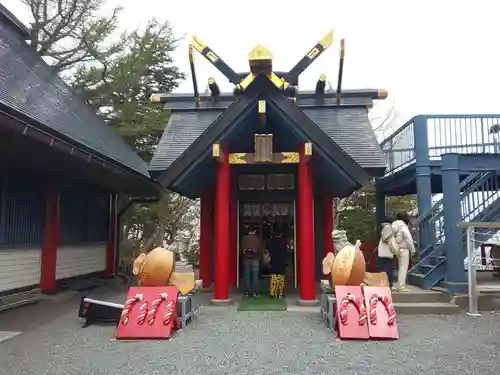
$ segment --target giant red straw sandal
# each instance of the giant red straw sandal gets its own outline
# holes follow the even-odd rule
[[[118,323],[116,333],[116,338],[120,340],[149,339],[166,339],[170,337],[175,324],[177,326],[177,315],[176,310],[177,304],[178,288],[175,286],[165,286],[161,287],[133,287],[129,288],[129,292]]]
[[[370,287],[366,286],[364,289],[365,303],[368,309],[368,316],[369,314],[368,325],[370,338],[379,339],[398,339],[399,337],[396,319],[396,312],[393,303],[390,288],[386,287]]]
[[[362,292],[361,287],[357,286],[335,286],[335,293],[337,300],[337,309],[336,313],[337,317],[337,329],[339,338],[344,339],[356,339],[369,340],[367,313]]]

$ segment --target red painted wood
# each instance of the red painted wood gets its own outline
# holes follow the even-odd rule
[[[337,308],[336,315],[338,336],[342,339],[357,339],[368,340],[370,336],[369,335],[368,323],[365,321],[363,325],[359,325],[358,321],[359,317],[359,313],[354,305],[350,303],[348,306],[348,315],[347,324],[344,325],[340,320],[340,309],[343,298],[349,293],[355,296],[358,301],[364,301],[363,293],[360,286],[335,286],[335,293],[337,301]]]
[[[386,309],[382,303],[378,302],[376,306],[377,320],[376,324],[373,324],[369,318],[368,321],[369,333],[371,338],[380,339],[398,339],[399,337],[397,323],[395,320],[393,325],[388,325],[387,322],[388,314]],[[370,299],[372,295],[378,293],[389,298],[392,302],[392,297],[390,288],[386,287],[371,287],[365,286],[364,288],[365,304],[367,308],[368,318],[370,315]]]
[[[106,273],[111,276],[116,274],[116,263],[117,241],[118,220],[117,203],[117,194],[113,193],[114,194],[110,194],[110,201],[109,224],[109,231],[107,249],[107,262]]]
[[[237,222],[238,224],[237,215],[237,203],[238,205],[234,190],[231,195],[230,216],[230,266],[230,284],[232,287],[236,287],[237,271]]]
[[[323,223],[323,233],[324,253],[325,257],[329,252],[335,252],[334,246],[333,244],[332,233],[334,229],[333,199],[332,197],[325,193],[322,197],[323,208],[324,212]]]
[[[116,333],[116,339],[121,340],[156,339],[165,339],[170,338],[177,315],[176,311],[178,291],[177,286],[161,286],[159,287],[130,287],[127,296],[127,300],[139,294],[143,294],[143,300],[134,304],[131,309],[128,323],[124,325],[121,318],[117,326]],[[155,315],[154,324],[149,325],[147,321],[140,325],[137,322],[141,304],[147,301],[149,309],[155,299],[159,297],[161,293],[167,293],[168,298],[160,304]],[[169,310],[173,312],[173,318],[167,326],[162,322],[165,315]],[[173,303],[172,308],[168,310],[167,306],[171,300]]]
[[[304,145],[301,145],[300,152],[300,158],[298,168],[298,240],[299,244],[298,248],[297,265],[299,276],[299,291],[301,300],[315,300],[315,264],[314,241],[314,213],[313,208],[314,200],[313,193],[311,165],[304,159]]]
[[[54,291],[56,284],[56,274],[57,252],[60,239],[59,197],[59,190],[56,183],[50,183],[47,189],[46,198],[45,231],[44,242],[42,250],[41,259],[40,287],[43,292],[50,292]]]
[[[211,283],[210,276],[211,247],[212,218],[211,215],[213,198],[212,198],[211,193],[207,193],[202,197],[201,202],[200,235],[199,244],[200,248],[199,259],[199,263],[200,277],[203,283],[203,288],[209,288]]]
[[[214,291],[213,298],[216,300],[224,300],[229,298],[229,285],[230,279],[229,268],[230,246],[230,205],[231,201],[230,194],[230,167],[228,159],[228,153],[224,151],[224,162],[218,165],[216,180],[215,202],[214,207],[214,217],[215,225],[214,232],[215,236],[214,241],[214,263],[216,271],[214,274]]]

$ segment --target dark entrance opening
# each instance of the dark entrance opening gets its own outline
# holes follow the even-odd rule
[[[251,230],[255,230],[257,235],[261,241],[262,253],[260,259],[260,265],[261,293],[267,293],[269,289],[270,267],[270,256],[267,244],[272,235],[277,231],[281,231],[286,239],[288,245],[286,255],[285,286],[286,290],[293,290],[296,286],[296,257],[295,250],[296,246],[295,217],[295,201],[269,202],[251,202],[239,201],[238,230],[238,279],[240,288],[244,288],[244,264],[240,246],[243,236]]]

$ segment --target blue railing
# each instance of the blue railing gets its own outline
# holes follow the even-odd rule
[[[381,143],[381,147],[386,157],[387,165],[386,175],[394,173],[412,164],[415,160],[415,155],[414,118],[403,125],[395,132]]]
[[[470,175],[460,183],[461,197],[461,221],[490,221],[492,217],[488,216],[489,210],[496,217],[497,212],[500,208],[497,201],[500,197],[500,175],[496,172],[475,172]],[[419,232],[418,239],[422,235],[423,226],[427,223],[436,230],[432,248],[427,249],[421,249],[423,253],[419,254],[422,260],[430,250],[435,249],[440,246],[445,242],[443,207],[443,202],[442,198],[428,210],[417,217],[416,224]]]
[[[418,124],[426,126],[429,160],[440,160],[442,155],[448,153],[474,154],[479,153],[500,153],[500,115],[421,115],[411,119],[380,144],[387,160],[386,176],[392,174],[414,163],[415,159],[415,146],[418,141],[415,136],[414,128],[416,119],[424,119]]]

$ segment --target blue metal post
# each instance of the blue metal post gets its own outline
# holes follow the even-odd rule
[[[432,202],[431,175],[429,152],[428,131],[426,116],[416,116],[414,119],[414,137],[416,168],[416,179],[417,195],[418,213],[421,214],[431,208]],[[435,230],[432,229],[430,221],[429,223],[422,223],[422,231],[419,235],[419,244],[421,244],[421,250],[433,244],[433,238],[435,238]]]
[[[459,166],[459,154],[444,154],[442,157],[442,163],[441,167],[442,171],[443,201],[443,211],[445,242],[445,253],[447,257],[446,264],[446,274],[443,286],[452,292],[467,292],[467,281],[464,269],[464,258],[462,230],[456,225],[462,221],[461,203]]]

